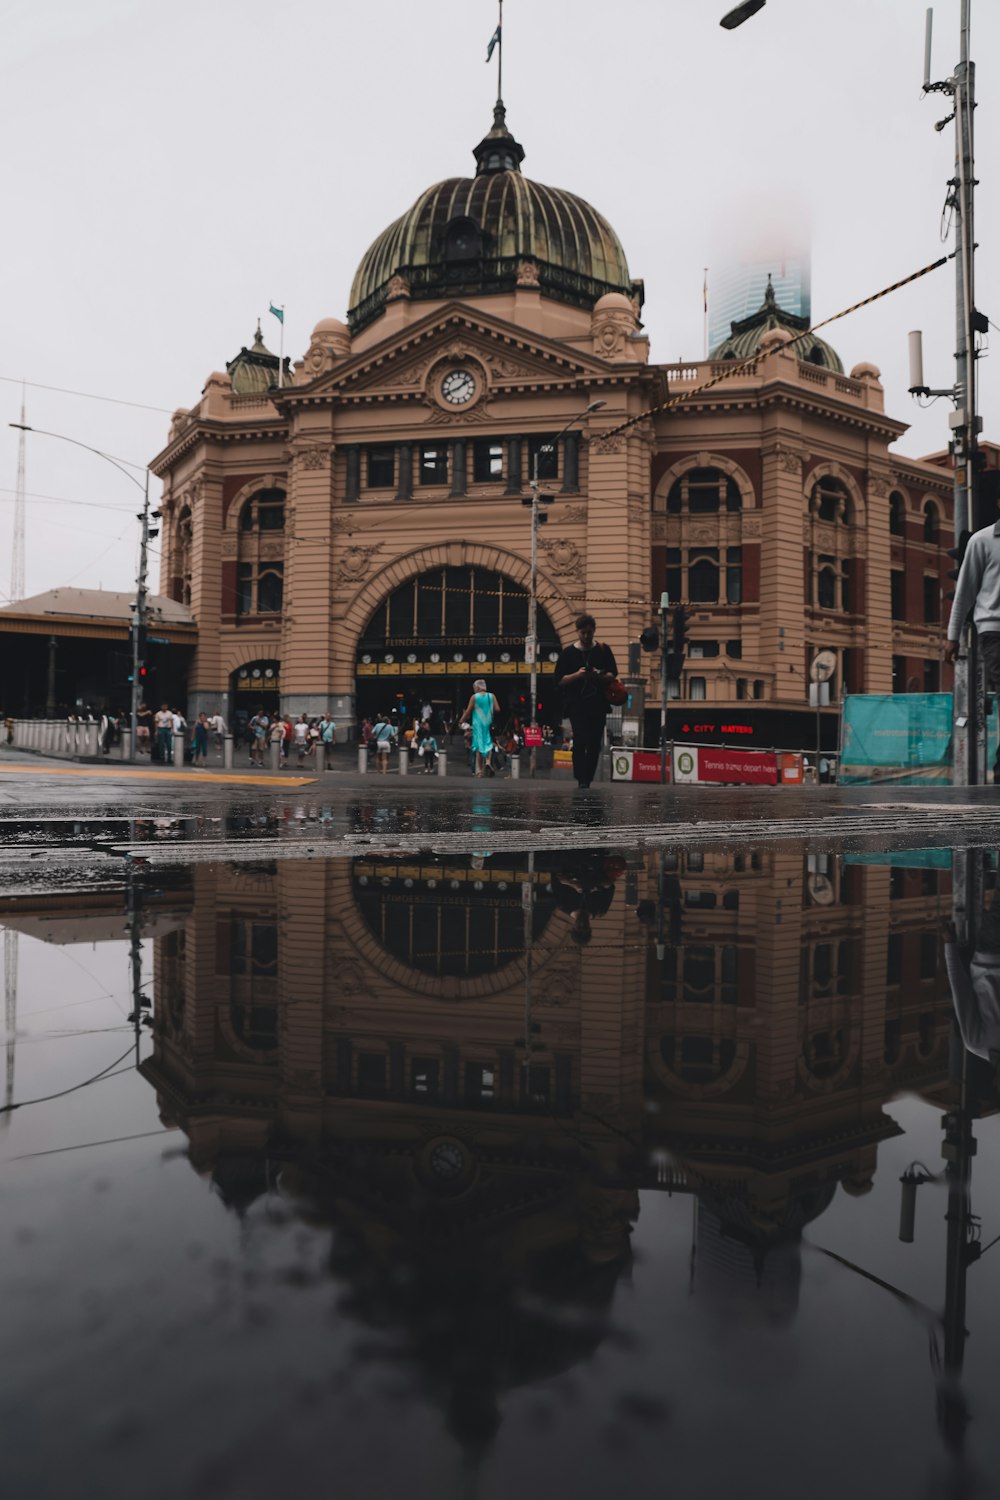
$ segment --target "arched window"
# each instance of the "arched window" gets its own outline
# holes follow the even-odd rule
[[[242,615],[276,614],[281,612],[283,600],[284,538],[286,493],[277,487],[258,491],[245,502],[239,518],[237,571],[237,614]]]
[[[193,526],[191,510],[185,505],[178,514],[175,533],[174,560],[174,583],[173,592],[178,601],[186,605],[190,605],[191,599],[192,554]]]
[[[821,521],[831,523],[850,524],[851,518],[850,498],[846,485],[841,481],[831,476],[823,476],[813,486],[810,497],[810,510],[815,517]]]
[[[833,610],[836,606],[836,573],[832,567],[824,566],[817,572],[817,604],[819,608]]]
[[[891,535],[900,536],[905,535],[905,504],[903,496],[897,491],[890,493],[889,502],[889,527]]]
[[[667,497],[666,507],[668,514],[712,514],[724,510],[731,513],[740,511],[742,507],[742,494],[735,480],[717,468],[695,468],[682,475],[672,486]]]
[[[688,574],[689,600],[693,603],[716,603],[719,598],[719,570],[717,550],[707,549],[701,553],[691,550]]]
[[[938,508],[932,501],[926,505],[924,512],[924,542],[930,545],[937,545],[939,541],[940,529]]]

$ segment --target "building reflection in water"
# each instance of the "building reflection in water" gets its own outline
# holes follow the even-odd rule
[[[900,1131],[884,1105],[905,1090],[944,1110],[952,1205],[938,1420],[956,1448],[966,1420],[958,1389],[964,1343],[964,1276],[977,1238],[968,1199],[972,1120],[994,1106],[993,1068],[960,1046],[940,937],[953,917],[952,866],[933,851],[902,867],[772,848],[757,851],[388,858],[193,866],[173,921],[151,928],[154,956],[152,1051],[141,1064],[165,1119],[187,1133],[189,1158],[233,1212],[245,1217],[261,1197],[331,1231],[328,1271],[343,1289],[341,1307],[434,1395],[469,1453],[490,1441],[506,1390],[574,1366],[607,1338],[616,1284],[630,1273],[630,1236],[644,1191],[694,1195],[690,1286],[707,1310],[728,1322],[786,1325],[797,1315],[803,1235],[841,1192],[860,1197],[872,1187],[879,1143]],[[983,1001],[979,855],[955,882],[960,931],[947,949],[957,1011],[971,1042],[970,995]],[[903,1182],[904,1225],[924,1172]],[[32,930],[25,908],[0,918]],[[130,896],[145,921],[153,902]],[[46,905],[46,935],[59,916]]]
[[[155,940],[154,1049],[143,1067],[167,1116],[189,1135],[191,1160],[238,1212],[277,1182],[304,1214],[335,1226],[330,1270],[350,1287],[344,1306],[363,1323],[395,1329],[466,1443],[489,1438],[504,1388],[572,1364],[603,1338],[616,1280],[629,1272],[629,1237],[642,1189],[696,1194],[692,1289],[725,1317],[784,1324],[797,1312],[803,1229],[827,1209],[837,1190],[860,1196],[871,1188],[879,1142],[899,1130],[883,1105],[903,1089],[948,1105],[950,1006],[938,932],[950,913],[950,872],[936,868],[896,869],[773,850],[622,857],[596,852],[568,856],[383,859],[193,869],[193,907],[182,928]]]

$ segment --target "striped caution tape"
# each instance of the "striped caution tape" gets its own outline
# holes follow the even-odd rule
[[[745,373],[755,373],[758,366],[768,355],[758,353],[746,360],[730,365],[693,389],[650,408],[610,429],[591,435],[589,442],[599,443],[625,431],[652,416],[688,403],[723,382]],[[894,283],[817,323],[810,328],[789,339],[781,348],[787,349],[808,338],[826,326],[888,295],[944,265],[953,257],[949,253]]]

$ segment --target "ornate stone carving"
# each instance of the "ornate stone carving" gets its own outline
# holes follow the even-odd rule
[[[652,521],[651,530],[651,540],[655,543],[664,543],[667,539],[667,529],[666,518],[659,516],[654,516]]]
[[[869,492],[874,496],[884,499],[890,492],[890,480],[887,474],[869,472],[868,485]]]
[[[370,573],[372,555],[380,551],[385,543],[365,545],[352,545],[346,548],[337,561],[334,573],[334,581],[343,584],[355,584],[363,580]]]
[[[626,440],[624,432],[613,432],[603,436],[594,437],[591,441],[591,450],[602,455],[618,453],[624,450]]]
[[[495,378],[501,381],[509,381],[528,378],[537,378],[538,370],[516,361],[506,356],[494,355],[488,358],[488,362]]]
[[[311,442],[304,442],[296,446],[295,457],[298,464],[304,469],[310,471],[316,471],[330,468],[333,449],[329,443]]]
[[[587,517],[586,507],[581,504],[572,504],[559,507],[558,518],[565,524],[580,524],[585,522]]]
[[[742,537],[747,540],[760,538],[762,533],[761,521],[759,517],[744,515],[742,522],[741,531]]]
[[[715,528],[707,526],[695,527],[691,532],[691,539],[697,544],[710,546],[718,541],[718,536]]]
[[[529,287],[540,287],[540,273],[537,264],[531,260],[524,260],[519,263],[516,281],[518,286]]]
[[[341,515],[336,515],[332,518],[330,528],[332,533],[345,533],[349,535],[353,533],[356,525],[356,518],[353,516]]]
[[[386,300],[390,301],[410,297],[410,286],[405,277],[397,273],[391,277],[387,287]]]
[[[777,460],[779,468],[784,472],[801,474],[803,460],[801,453],[782,444],[779,444],[772,450]]]
[[[238,554],[238,536],[234,533],[224,533],[220,540],[220,555],[223,560],[228,560],[235,559]]]
[[[541,545],[546,557],[548,570],[556,577],[579,577],[582,566],[582,559],[580,550],[574,542],[567,537],[541,539]]]
[[[259,544],[259,560],[280,560],[284,557],[285,546],[283,540],[273,540],[269,541],[261,540]]]
[[[444,410],[428,397],[427,402],[429,410],[424,422],[429,425],[460,423],[472,424],[490,422],[494,420],[490,414],[487,401],[481,399],[470,408],[458,410]]]

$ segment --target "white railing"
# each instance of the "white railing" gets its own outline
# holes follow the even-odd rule
[[[28,719],[14,718],[13,723],[13,748],[56,757],[74,758],[81,757],[97,757],[101,754],[99,722],[58,719]],[[129,731],[123,731],[119,744],[112,745],[107,759],[129,759]]]

